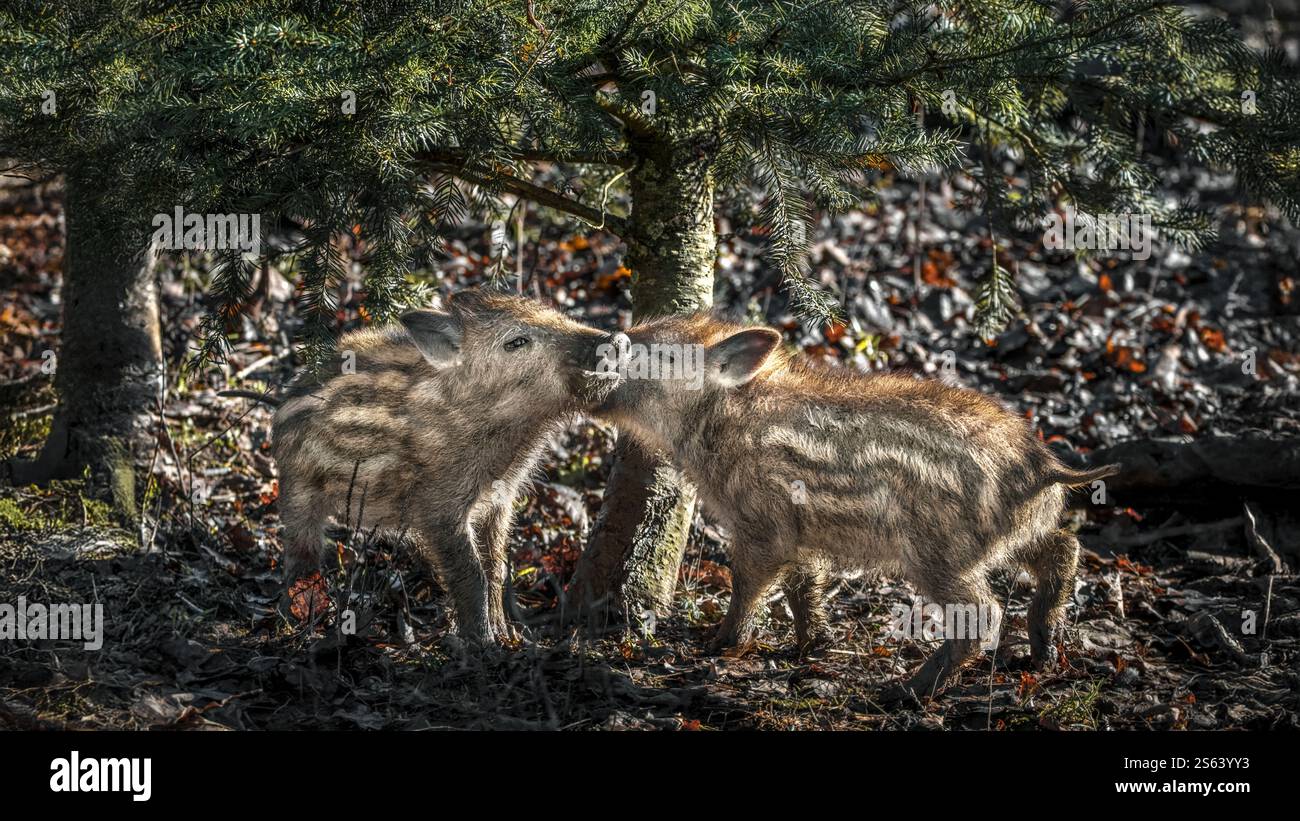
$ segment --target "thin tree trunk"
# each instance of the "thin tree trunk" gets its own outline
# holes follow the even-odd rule
[[[696,490],[659,455],[647,453],[626,436],[620,435],[601,511],[575,573],[569,600],[587,615],[636,616],[645,610],[663,614],[670,606],[693,515]],[[632,211],[626,262],[632,273],[632,297],[635,320],[711,307],[716,240],[713,218],[713,182],[705,151],[699,145],[648,146],[630,176]]]
[[[31,462],[16,461],[10,464],[12,481],[22,484],[89,475],[88,493],[111,502],[116,513],[125,520],[133,519],[136,511],[136,460],[144,456],[151,438],[152,418],[163,379],[157,288],[152,272],[152,257],[143,231],[129,232],[117,223],[117,212],[105,204],[102,196],[112,183],[98,174],[86,176],[69,173],[65,191],[66,248],[62,286],[63,324],[54,380],[59,402],[50,433],[38,458]]]

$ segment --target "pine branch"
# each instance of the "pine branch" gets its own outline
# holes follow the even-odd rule
[[[625,236],[629,229],[626,220],[571,199],[551,189],[545,188],[504,173],[479,172],[449,163],[426,162],[429,170],[454,176],[473,184],[491,190],[504,190],[539,204],[578,218],[590,225],[620,236]]]
[[[976,313],[976,333],[986,341],[994,339],[1007,327],[1018,308],[1018,299],[1014,283],[1009,272],[998,263],[995,244],[993,260],[989,274],[978,285],[975,293]]]
[[[1156,2],[1133,7],[1124,14],[1116,18],[1107,20],[1081,33],[1075,31],[1073,25],[1067,25],[1064,31],[1043,37],[1016,43],[981,54],[964,55],[953,61],[935,63],[929,66],[929,70],[940,71],[968,66],[972,63],[995,59],[1064,40],[1077,39],[1087,42],[1091,38],[1106,31],[1113,30],[1141,15],[1173,5],[1165,0],[1156,0]]]
[[[594,98],[597,105],[608,114],[617,119],[630,133],[643,138],[659,141],[667,138],[666,133],[643,115],[639,109],[604,92],[597,92]]]
[[[636,7],[627,15],[620,26],[602,46],[600,50],[610,52],[616,52],[621,45],[624,38],[627,34],[632,25],[644,10],[647,4],[647,0],[638,0]]]
[[[533,163],[549,163],[575,165],[605,165],[622,168],[631,168],[635,161],[629,154],[620,152],[582,151],[565,152],[564,151],[530,150],[511,150],[507,159]],[[413,158],[418,162],[435,162],[459,165],[463,165],[470,161],[470,152],[449,148],[440,148],[416,153]]]

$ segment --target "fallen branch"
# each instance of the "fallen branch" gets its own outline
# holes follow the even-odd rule
[[[1110,490],[1121,493],[1126,491],[1157,492],[1180,489],[1210,492],[1225,486],[1240,488],[1300,489],[1300,440],[1258,432],[1229,436],[1211,436],[1189,441],[1159,440],[1155,439],[1126,442],[1090,453],[1091,464],[1120,463],[1122,472],[1106,481]]]

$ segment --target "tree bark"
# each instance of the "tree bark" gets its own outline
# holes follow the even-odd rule
[[[87,493],[110,502],[120,519],[133,520],[136,512],[136,461],[146,457],[151,440],[152,418],[163,382],[164,366],[161,352],[157,287],[152,271],[152,253],[143,230],[129,231],[103,197],[113,183],[100,174],[69,172],[65,192],[65,254],[62,291],[63,309],[61,348],[55,360],[55,387],[59,402],[50,433],[37,460],[10,462],[11,478],[16,485],[87,475]]]
[[[585,617],[621,616],[625,611],[635,617],[647,609],[663,615],[670,606],[693,515],[696,490],[658,454],[649,454],[623,434],[619,436],[603,504],[570,586],[570,601]],[[638,321],[654,316],[689,312],[711,307],[716,246],[713,212],[714,185],[706,146],[698,139],[672,145],[633,143],[637,161],[630,175],[632,211],[627,233],[627,265],[631,270],[634,319]]]

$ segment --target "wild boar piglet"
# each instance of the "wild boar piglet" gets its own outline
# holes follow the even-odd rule
[[[273,452],[279,468],[286,584],[290,584],[320,567],[323,528],[331,516],[357,527],[405,534],[432,566],[452,598],[460,636],[481,644],[511,634],[502,599],[507,567],[507,536],[512,520],[512,502],[534,468],[547,437],[576,412],[599,400],[612,384],[592,372],[596,348],[610,337],[528,299],[471,290],[455,294],[447,311],[419,310],[402,315],[400,324],[348,334],[339,341],[333,362],[293,384],[273,418]]]
[[[781,334],[770,328],[740,326],[698,315],[649,320],[605,345],[600,370],[623,377],[596,412],[652,449],[663,451],[697,486],[706,511],[730,529],[733,588],[731,603],[714,641],[714,648],[751,641],[756,609],[769,587],[781,580],[794,614],[797,638],[803,645],[825,643],[829,631],[823,603],[826,567],[877,568],[913,582],[926,600],[957,616],[944,622],[944,643],[909,681],[914,692],[931,693],[945,686],[984,639],[972,625],[998,625],[1001,611],[985,577],[991,569],[1020,565],[1034,576],[1038,585],[1029,613],[1029,636],[1034,663],[1054,664],[1056,633],[1073,590],[1079,546],[1074,535],[1059,529],[1067,489],[1113,474],[1114,466],[1079,472],[1062,464],[1019,417],[979,392],[903,375],[869,375],[815,364],[780,349]]]

